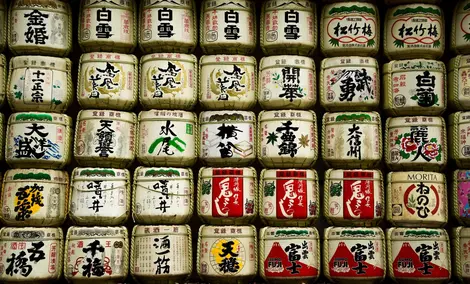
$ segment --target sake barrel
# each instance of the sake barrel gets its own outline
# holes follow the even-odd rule
[[[192,274],[192,244],[191,229],[189,225],[178,225],[166,226],[162,225],[154,226],[144,226],[136,225],[132,231],[130,265],[130,275],[140,283],[148,284],[155,283],[168,283],[172,281],[183,283],[186,278]],[[149,259],[152,264],[149,266]]]
[[[470,27],[470,7],[469,5],[470,1],[466,1],[460,1],[454,6],[454,10],[452,20],[451,39],[450,47],[452,51],[458,54],[470,54]]]
[[[380,42],[380,23],[379,12],[376,6],[371,3],[347,1],[329,4],[323,6],[320,22],[320,45],[322,53],[327,57],[340,56],[349,56],[352,54],[360,56],[374,56],[378,53]]]
[[[451,208],[450,208],[452,216],[457,220],[460,225],[470,226],[470,170],[456,170],[453,172],[452,187],[452,191],[449,195],[451,203]]]
[[[376,226],[384,217],[384,210],[385,204],[383,184],[384,182],[382,174],[380,170],[360,170],[356,169],[350,170],[332,169],[328,169],[325,174],[324,191],[324,205],[323,209],[324,215],[328,222],[336,226]]]
[[[190,167],[194,165],[198,156],[198,149],[197,142],[199,133],[196,114],[191,112],[184,111],[168,110],[152,110],[148,111],[143,111],[139,113],[138,122],[137,158],[140,163],[146,166],[185,166]]]
[[[257,37],[257,26],[255,7],[254,1],[250,0],[234,0],[229,2],[222,0],[204,0],[201,5],[200,20],[201,25],[199,35],[200,46],[205,54],[218,54],[222,53],[231,54],[249,54],[253,52],[256,47]]]
[[[149,0],[140,2],[139,34],[139,45],[141,50],[146,54],[156,52],[171,52],[192,53],[197,44],[197,30],[196,5],[194,0],[170,1],[152,1]]]
[[[45,226],[60,226],[65,221],[68,210],[69,182],[69,177],[66,171],[31,169],[12,169],[5,172],[2,188],[3,188],[0,202],[3,208],[0,214],[0,218],[7,226],[17,226],[21,227],[30,226],[38,227]]]
[[[267,281],[272,281],[276,283],[303,283],[317,279],[320,275],[320,242],[317,228],[287,227],[265,227],[260,230],[259,252],[260,270],[260,275]]]
[[[437,5],[421,4],[410,4],[397,6],[388,9],[385,17],[383,41],[384,49],[384,53],[390,60],[409,59],[419,58],[430,59],[438,59],[443,55],[445,47],[445,33],[443,11]]]
[[[72,12],[69,3],[63,1],[49,0],[40,0],[36,1],[22,0],[12,1],[9,9],[8,36],[8,45],[13,54],[18,55],[47,55],[63,57],[68,55],[72,48]]]
[[[452,233],[451,245],[452,249],[453,260],[455,264],[454,269],[452,269],[453,276],[457,278],[461,283],[467,283],[470,279],[470,260],[469,256],[470,242],[470,228],[462,227],[453,228]]]
[[[252,223],[258,214],[257,210],[258,206],[257,186],[257,174],[255,168],[208,168],[204,167],[200,169],[198,177],[197,209],[199,217],[203,220],[205,224],[220,225],[247,225]]]
[[[77,123],[75,135],[74,152],[74,156],[79,165],[93,167],[95,166],[125,168],[130,166],[134,160],[135,156],[135,147],[136,141],[135,137],[137,118],[135,113],[109,110],[81,110],[77,117]]]
[[[130,202],[131,194],[129,170],[125,169],[103,168],[75,168],[72,173],[70,200],[69,203],[69,215],[74,224],[81,225],[108,225],[113,226],[122,224],[126,222],[130,213]]]
[[[0,275],[0,281],[10,283],[49,283],[57,281],[61,278],[63,263],[63,241],[64,243],[63,233],[61,228],[35,228],[29,227],[17,228],[5,227],[0,230],[0,265],[2,268]]]
[[[142,57],[140,61],[140,83],[139,100],[144,109],[181,109],[190,110],[196,105],[198,96],[198,86],[199,82],[198,77],[197,60],[196,56],[176,53],[154,53]]]
[[[264,2],[262,8],[260,26],[260,42],[261,48],[266,55],[272,55],[276,54],[281,55],[285,54],[304,55],[312,55],[317,45],[317,22],[316,7],[315,3],[309,0],[293,1],[284,0],[280,1],[269,0]]]
[[[375,112],[337,112],[335,113],[325,113],[323,117],[322,144],[322,155],[323,159],[329,166],[337,168],[339,167],[350,168],[374,168],[382,160],[382,148],[383,150],[381,119],[379,113]]]
[[[425,170],[436,171],[445,167],[447,160],[447,142],[445,124],[443,117],[421,116],[409,116],[405,117],[388,118],[386,123],[385,140],[385,161],[389,169],[396,171],[405,170]]]
[[[132,110],[137,103],[138,97],[138,59],[133,55],[115,53],[97,52],[81,54],[79,65],[79,77],[77,91],[77,98],[81,107],[85,109],[104,109],[127,110]]]
[[[99,51],[117,52],[128,53],[132,53],[137,43],[137,11],[136,2],[131,0],[120,1],[119,3],[111,1],[98,1],[86,0],[81,3],[79,18],[79,32],[78,41],[81,48],[84,52]]]
[[[283,111],[263,111],[259,114],[258,139],[258,159],[264,167],[273,168],[311,168],[316,161],[318,156],[318,139],[317,132],[316,115],[313,111],[291,110]]]
[[[190,168],[165,168],[161,167],[157,168],[138,167],[134,173],[133,185],[132,212],[132,216],[136,223],[141,224],[183,224],[188,223],[193,214],[194,198],[194,188],[193,173]]]
[[[410,228],[389,228],[386,235],[387,243],[387,260],[389,265],[388,276],[395,281],[402,281],[407,282],[418,281],[421,283],[443,283],[448,281],[451,276],[451,261],[449,237],[445,229]]]
[[[451,59],[448,64],[449,68],[448,79],[448,96],[449,104],[453,109],[462,110],[470,110],[470,56],[464,55],[460,55]]]
[[[445,175],[440,173],[417,171],[409,171],[407,172],[391,172],[388,174],[386,191],[387,199],[387,221],[395,226],[408,227],[442,227],[447,223],[448,217],[448,204]]]
[[[319,94],[321,106],[328,111],[348,111],[352,109],[360,111],[374,110],[378,108],[380,101],[380,82],[379,69],[377,60],[371,57],[346,56],[342,57],[335,57],[322,59],[320,77],[321,78]]]
[[[259,214],[263,223],[272,226],[289,226],[302,227],[313,226],[319,217],[320,203],[320,193],[318,176],[316,171],[312,169],[263,169],[260,174],[259,193]]]
[[[322,265],[323,273],[328,279],[337,283],[374,283],[381,282],[385,277],[387,267],[384,234],[381,228],[374,227],[370,228],[366,228],[356,227],[352,228],[344,227],[329,227],[324,231],[323,261]]]
[[[247,283],[257,275],[258,265],[257,234],[255,226],[213,226],[202,225],[199,229],[198,239],[197,258],[196,262],[198,275],[205,281],[212,283]]]
[[[257,66],[255,57],[236,55],[203,55],[200,59],[200,65],[199,70],[200,78],[200,88],[199,101],[203,108],[215,110],[229,110],[233,109],[242,110],[248,110],[253,108],[256,104],[258,95],[257,84]]]
[[[66,253],[64,260],[64,276],[67,281],[80,284],[93,282],[110,283],[118,283],[124,281],[128,275],[129,261],[129,242],[127,229],[124,227],[81,227],[71,226],[68,230],[64,253]]]
[[[383,69],[384,103],[384,110],[391,116],[416,115],[414,114],[427,115],[440,115],[446,110],[447,102],[446,69],[444,62],[433,60],[414,59],[410,60],[397,60],[384,64]]]
[[[316,76],[314,60],[308,57],[288,55],[283,56],[272,56],[262,58],[260,63],[259,78],[259,103],[262,108],[267,110],[290,109],[312,109],[316,102]]]
[[[8,94],[7,98],[11,109],[15,112],[30,111],[38,111],[64,113],[72,102],[73,98],[72,67],[72,62],[67,58],[63,58],[43,56],[17,56],[10,59],[10,66],[8,76]],[[1,69],[2,72],[7,69]]]
[[[200,129],[199,158],[205,164],[212,166],[245,166],[250,165],[255,161],[256,155],[256,117],[254,113],[250,111],[206,111],[200,113]]]
[[[6,161],[11,167],[18,168],[49,168],[60,169],[67,165],[71,159],[71,155],[70,148],[72,143],[72,139],[71,135],[72,131],[71,127],[72,119],[68,116],[64,114],[45,113],[37,112],[22,112],[13,114],[9,117],[6,138],[6,149],[5,151]]]

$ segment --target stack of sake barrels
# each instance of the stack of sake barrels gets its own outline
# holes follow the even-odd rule
[[[365,283],[383,280],[386,273],[386,256],[384,234],[383,230],[377,226],[384,216],[384,203],[383,176],[380,169],[383,145],[381,117],[378,112],[380,100],[380,82],[378,61],[373,57],[378,54],[380,43],[380,21],[378,8],[372,3],[346,1],[327,4],[323,7],[321,19],[320,47],[323,54],[328,57],[321,62],[319,94],[321,105],[326,110],[322,122],[322,158],[329,168],[325,173],[323,196],[323,215],[332,226],[324,230],[322,265],[324,275],[334,282],[345,278]]]
[[[258,160],[264,168],[260,173],[259,192],[259,216],[266,227],[260,228],[259,255],[259,275],[269,282],[284,281],[312,281],[320,277],[320,244],[318,231],[315,227],[320,208],[319,182],[317,173],[313,168],[318,156],[318,132],[317,116],[312,110],[316,103],[316,80],[315,63],[311,57],[317,46],[317,17],[316,4],[312,1],[265,1],[262,7],[260,25],[260,40],[261,48],[265,56],[260,61],[259,73],[258,100],[262,110],[259,115],[258,122],[257,148]]]
[[[192,53],[197,45],[197,28],[196,7],[194,1],[140,1],[139,46],[144,55],[140,60],[139,100],[143,108],[138,117],[137,158],[141,166],[135,170],[133,185],[132,217],[137,224],[133,229],[131,251],[130,274],[141,283],[182,283],[192,272],[193,261],[191,228],[187,224],[193,215],[194,197],[194,181],[192,168],[197,161],[198,127],[196,114],[191,111],[197,103],[198,85],[197,59]]]
[[[74,225],[68,229],[65,248],[67,254],[64,260],[64,277],[70,281],[124,281],[128,275],[129,255],[129,242],[127,228],[123,226],[130,216],[131,180],[129,168],[135,159],[135,136],[137,119],[135,114],[131,112],[137,103],[138,81],[138,60],[132,53],[137,44],[137,8],[134,1],[122,1],[118,3],[105,1],[82,1],[80,6],[78,42],[83,52],[79,60],[77,87],[77,98],[82,110],[77,115],[73,153],[78,166],[72,171],[69,210],[69,216]]]
[[[257,42],[257,30],[255,6],[254,1],[240,1],[206,0],[201,2],[200,21],[200,45],[204,54],[199,61],[199,101],[203,110],[199,117],[199,128],[198,150],[199,158],[203,165],[199,170],[197,188],[197,213],[204,224],[199,229],[197,251],[197,273],[205,281],[219,283],[230,277],[231,281],[246,283],[257,275],[258,256],[257,241],[257,231],[253,223],[257,215],[258,196],[257,171],[251,166],[256,160],[257,125],[255,113],[251,111],[257,103],[257,69],[256,58],[247,55],[254,53]]]
[[[470,82],[468,82],[470,74],[470,31],[468,27],[470,26],[470,1],[466,0],[459,2],[454,9],[450,43],[451,51],[458,56],[451,59],[448,64],[448,87],[449,106],[453,113],[448,117],[449,145],[449,150],[450,158],[455,162],[458,169],[454,171],[452,182],[452,188],[448,191],[450,198],[448,199],[451,205],[449,209],[453,217],[463,226],[454,228],[452,232],[453,244],[453,255],[452,272],[460,281],[467,282],[470,280],[470,272],[467,268],[470,257],[468,253],[468,244],[470,241],[470,201],[469,197],[470,189],[470,141],[466,138],[470,138]]]
[[[6,143],[5,160],[12,169],[5,172],[1,197],[2,210],[0,216],[6,226],[0,230],[0,244],[3,269],[0,278],[2,282],[36,282],[40,281],[47,282],[60,279],[62,273],[64,245],[63,231],[60,227],[66,219],[69,187],[69,177],[66,171],[61,170],[71,161],[72,127],[72,119],[64,113],[72,101],[73,91],[71,73],[72,68],[70,60],[63,57],[69,54],[72,44],[72,11],[67,3],[49,0],[35,2],[18,0],[10,2],[8,23],[9,33],[3,27],[0,34],[8,36],[8,47],[15,56],[11,58],[8,79],[8,102],[13,113],[9,118],[5,137]],[[6,58],[1,57],[2,65]],[[1,73],[2,80],[6,73]]]
[[[439,282],[447,281],[451,276],[449,236],[445,230],[440,228],[446,224],[448,219],[446,175],[442,173],[447,165],[447,141],[445,120],[441,117],[447,106],[446,70],[444,62],[439,61],[445,50],[445,34],[443,12],[433,1],[422,1],[418,4],[401,4],[408,1],[390,1],[385,17],[383,39],[384,53],[391,61],[383,65],[383,109],[388,116],[384,136],[386,164],[390,171],[387,176],[386,196],[387,204],[386,213],[388,222],[394,227],[388,229],[386,235],[388,271],[388,276],[397,281],[419,281],[423,280]]]

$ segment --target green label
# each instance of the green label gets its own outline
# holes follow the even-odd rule
[[[186,134],[191,135],[193,135],[193,125],[189,123],[187,123],[186,126]]]

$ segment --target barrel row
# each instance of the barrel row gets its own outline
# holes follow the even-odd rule
[[[287,283],[286,274],[293,271],[297,280],[309,281],[317,279],[321,271],[328,279],[340,281],[345,274],[362,283],[372,283],[382,280],[386,275],[396,280],[414,280],[432,279],[436,281],[445,281],[450,279],[452,273],[460,280],[468,280],[465,264],[461,262],[463,256],[468,254],[468,243],[470,239],[470,229],[459,227],[453,229],[452,250],[457,263],[451,266],[451,242],[446,231],[442,229],[423,230],[419,228],[390,228],[385,233],[379,228],[359,228],[331,227],[326,229],[321,242],[316,228],[281,227],[262,227],[258,233],[254,226],[209,226],[203,225],[199,229],[196,253],[196,270],[199,276],[206,281],[220,282],[228,276],[246,284],[258,274],[266,280]],[[184,281],[193,271],[193,249],[191,228],[183,225],[165,226],[137,226],[133,228],[129,243],[128,230],[124,227],[69,227],[65,243],[61,228],[4,228],[0,230],[1,263],[7,273],[0,276],[1,281],[18,281],[27,277],[34,277],[38,282],[59,279],[62,274],[71,282],[98,279],[112,281],[124,281],[129,273],[135,279],[144,283],[161,280]],[[16,255],[22,261],[16,261]]]

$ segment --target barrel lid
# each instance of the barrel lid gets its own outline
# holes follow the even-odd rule
[[[11,58],[10,64],[12,69],[27,68],[49,69],[62,71],[67,72],[71,71],[71,63],[70,59],[66,58],[45,56],[39,56],[29,55],[27,56],[18,56]]]
[[[257,177],[255,168],[249,167],[240,168],[234,167],[224,167],[218,168],[206,167],[202,167],[199,172],[199,178],[210,178],[219,176],[232,177],[254,178],[256,178]],[[236,171],[242,171],[241,174],[236,174]],[[232,174],[226,173],[230,171],[235,172]],[[214,171],[218,172],[219,170],[220,174],[214,173]]]
[[[414,126],[418,125],[435,126],[443,127],[445,124],[442,117],[432,116],[406,116],[404,117],[391,117],[387,119],[387,124],[389,128],[394,128]]]
[[[376,170],[354,169],[347,170],[343,169],[330,169],[325,172],[325,180],[345,180],[352,179],[356,180],[360,177],[361,180],[372,180],[381,181],[384,179],[380,170]],[[353,177],[349,178],[344,176],[344,172],[352,172],[354,173]],[[358,173],[363,173],[361,174]],[[357,173],[357,178],[356,176]]]
[[[271,111],[261,111],[259,114],[259,120],[260,122],[269,121],[284,120],[288,119],[292,120],[311,121],[316,122],[316,115],[313,111],[297,110],[275,110]]]
[[[172,53],[152,53],[154,54],[150,54],[142,56],[140,60],[141,64],[148,62],[155,61],[183,61],[192,63],[196,63],[198,61],[197,60],[196,56],[188,54]]]
[[[306,228],[300,227],[265,227],[260,229],[260,240],[269,240],[292,239],[311,239],[318,240],[319,238],[318,230],[313,227],[304,227]]]
[[[36,181],[40,181],[45,183],[68,184],[68,172],[64,171],[45,169],[10,169],[5,173],[4,182],[15,182]]]
[[[26,227],[21,228],[11,227],[5,227],[0,230],[0,239],[3,241],[16,241],[20,240],[27,241],[42,240],[40,241],[53,240],[63,240],[63,233],[61,228],[48,228]]]
[[[85,53],[81,55],[80,60],[80,64],[91,62],[107,62],[118,63],[137,64],[138,61],[136,56],[132,55],[119,53],[105,52],[93,52],[89,53]]]
[[[106,227],[98,227],[100,226],[91,227],[71,226],[68,230],[67,235],[67,239],[70,240],[95,239],[93,238],[114,238],[118,237],[127,238],[128,234],[126,227],[122,226]]]
[[[199,237],[228,237],[236,238],[237,237],[256,237],[256,229],[253,225],[245,226],[218,226],[202,225],[199,230]]]
[[[133,11],[134,9],[134,3],[136,3],[132,0],[119,0],[117,3],[112,1],[102,1],[90,0],[86,0],[82,2],[83,8],[106,7],[119,9],[123,9]]]
[[[28,123],[31,122],[40,122],[54,124],[60,124],[70,126],[72,119],[68,115],[56,113],[34,112],[18,112],[14,113],[9,117],[8,124]]]
[[[150,110],[148,111],[141,111],[139,114],[139,121],[165,121],[169,119],[173,120],[174,121],[187,121],[194,122],[196,121],[196,117],[195,113],[186,111],[174,110]]]
[[[368,228],[363,228],[355,227],[357,228],[349,227],[330,227],[325,230],[325,239],[330,240],[334,240],[341,239],[339,240],[349,239],[355,239],[357,240],[366,239],[368,240],[373,239],[384,240],[384,234],[381,228],[376,227]]]
[[[456,176],[457,181],[461,182],[464,181],[470,181],[470,170],[455,170],[454,172],[454,176]]]
[[[302,180],[302,179],[309,180],[314,180],[314,181],[318,180],[318,175],[315,169],[263,169],[260,175],[260,179],[266,180],[275,179],[292,179],[294,178]],[[282,178],[284,177],[277,177],[277,172],[288,172],[293,173],[297,172],[300,173],[305,173],[305,178],[300,175],[290,175],[290,177]]]
[[[402,72],[411,71],[421,71],[425,70],[439,72],[446,72],[446,66],[442,61],[426,59],[411,59],[409,60],[394,60],[384,64],[382,68],[383,74],[388,74],[390,73],[404,71]]]
[[[390,172],[389,175],[388,182],[391,183],[414,182],[430,182],[434,183],[445,184],[446,179],[444,174],[434,172],[414,171],[408,171],[406,172]]]
[[[179,1],[142,1],[140,2],[144,5],[144,9],[156,8],[160,8],[164,7],[176,9],[193,9],[194,0],[181,0]]]
[[[340,57],[332,57],[323,59],[321,65],[323,70],[324,69],[341,66],[342,68],[348,67],[369,67],[378,68],[378,63],[376,59],[371,57],[349,56],[344,56]]]
[[[227,10],[231,9],[236,10],[250,10],[254,9],[254,4],[252,0],[233,0],[229,1],[223,0],[204,0],[202,6],[202,8],[204,12],[214,10]]]
[[[212,123],[229,122],[233,123],[240,122],[253,122],[256,120],[256,116],[253,112],[249,111],[239,111],[241,110],[234,111],[225,111],[202,111],[200,114],[200,124]]]
[[[129,180],[129,170],[125,169],[107,168],[80,168],[78,167],[73,170],[72,175],[72,182],[77,181],[90,181],[95,180],[116,181],[125,181]]]
[[[415,15],[428,15],[441,17],[443,14],[442,10],[438,6],[430,4],[419,3],[413,4],[399,5],[394,7],[390,7],[387,12],[387,19],[391,17],[397,17]]]
[[[191,233],[191,228],[187,225],[157,225],[151,226],[136,225],[133,229],[132,235],[135,237],[155,236],[160,235],[184,235],[189,236]]]
[[[45,8],[54,10],[54,12],[58,12],[70,14],[71,16],[71,13],[69,13],[70,7],[68,3],[62,1],[50,0],[33,1],[29,0],[18,0],[14,1],[10,1],[13,3],[11,7],[12,9],[21,8],[31,8],[38,9]]]
[[[323,117],[324,124],[342,124],[346,123],[346,124],[350,123],[363,124],[381,124],[381,120],[380,115],[376,112],[335,112],[333,113],[325,113]]]
[[[312,12],[314,11],[315,3],[311,1],[307,0],[294,0],[296,1],[288,0],[272,0],[268,1],[265,1],[263,6],[266,11],[277,10],[275,11],[284,10],[289,10],[294,9],[298,11],[301,10],[306,10]]]
[[[421,240],[425,239],[446,241],[448,240],[448,236],[447,232],[443,229],[436,229],[414,228],[398,228],[394,227],[396,228],[391,228],[387,230],[387,238],[392,241],[402,241]]]
[[[314,70],[315,70],[315,64],[313,59],[309,57],[302,56],[288,55],[283,55],[281,56],[275,56],[263,57],[260,62],[260,71],[264,69],[275,67],[281,68],[287,66],[292,66]]]
[[[203,55],[200,59],[200,65],[202,66],[206,65],[227,64],[233,64],[233,63],[249,65],[255,66],[256,64],[256,58],[251,56],[239,55]]]
[[[160,167],[138,167],[135,171],[135,180],[138,182],[147,182],[160,180],[164,179],[169,180],[173,180],[190,179],[192,176],[192,170],[189,168],[182,168]]]
[[[81,110],[78,115],[77,118],[78,121],[94,119],[110,119],[129,122],[130,123],[135,123],[136,121],[136,117],[135,113],[131,112],[118,111],[114,110],[95,110],[89,109],[91,110]]]

